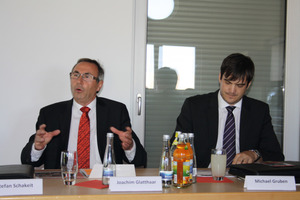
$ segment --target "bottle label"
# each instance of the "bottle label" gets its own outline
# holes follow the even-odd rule
[[[175,184],[178,183],[177,178],[177,162],[175,161],[173,161],[173,168],[174,180],[173,180]]]
[[[169,181],[167,180],[172,180],[173,176],[173,171],[160,171],[160,175],[162,178],[162,180]]]
[[[104,169],[103,172],[103,177],[110,177],[114,176],[113,170],[111,169]]]
[[[190,163],[189,161],[187,162],[183,162],[183,184],[188,184],[190,179]]]
[[[172,145],[172,146],[175,145],[175,147],[178,143],[178,132],[176,130],[175,135],[175,137],[173,142]]]
[[[190,181],[192,181],[193,175],[193,159],[191,159],[190,162]]]
[[[182,173],[179,173],[183,175],[182,176],[178,176],[178,170],[177,172],[178,168],[178,164],[177,161],[174,161],[173,164],[173,170],[174,176],[174,180],[173,180],[175,184],[182,182],[184,184],[188,184],[190,179],[190,164],[189,160],[188,162],[183,162],[182,165]]]

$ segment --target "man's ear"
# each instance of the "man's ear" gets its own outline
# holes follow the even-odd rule
[[[221,71],[219,74],[219,84],[221,81]]]
[[[103,85],[103,80],[100,80],[98,83],[97,91],[98,93],[101,89]]]

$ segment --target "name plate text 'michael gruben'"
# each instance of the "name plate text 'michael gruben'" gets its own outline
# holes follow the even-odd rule
[[[149,176],[151,177],[143,176],[140,176],[136,177],[111,177],[110,180],[109,189],[116,192],[119,191],[162,191],[162,180],[160,176]]]
[[[296,190],[296,187],[295,180],[294,176],[246,176],[245,179],[244,188],[246,188],[248,190],[292,190],[290,191]]]
[[[0,196],[9,196],[14,195],[12,196],[19,195],[42,195],[43,193],[43,180],[41,179],[3,179],[1,180],[0,181]]]

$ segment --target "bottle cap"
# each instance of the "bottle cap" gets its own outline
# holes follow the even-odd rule
[[[178,134],[179,139],[184,139],[185,137],[185,135],[184,134],[180,134],[179,136]]]
[[[114,137],[114,134],[112,133],[107,133],[107,137]]]
[[[181,131],[176,131],[175,133],[178,135],[182,133]]]
[[[163,141],[166,141],[170,139],[170,136],[168,135],[163,135]]]
[[[188,133],[188,137],[194,137],[194,133]]]

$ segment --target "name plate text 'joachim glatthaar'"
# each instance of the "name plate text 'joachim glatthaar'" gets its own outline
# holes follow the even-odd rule
[[[145,176],[139,176],[135,177],[112,177],[110,178],[110,182],[109,189],[112,191],[162,191],[162,180],[160,176],[149,176],[151,177]]]

